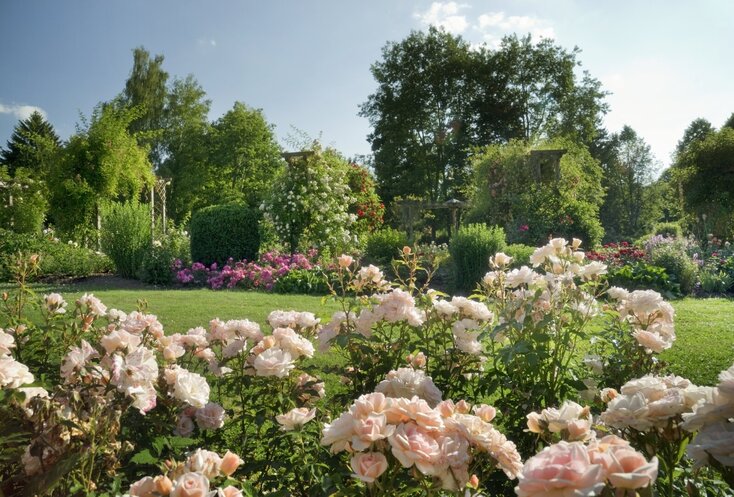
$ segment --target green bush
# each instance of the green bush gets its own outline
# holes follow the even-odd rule
[[[701,286],[701,290],[706,294],[725,294],[730,288],[734,287],[734,277],[723,271],[717,271],[705,269],[700,272],[699,278]]]
[[[520,268],[519,267],[530,264],[530,257],[535,250],[535,247],[522,244],[512,244],[506,246],[503,251],[504,253],[513,258],[511,266]]]
[[[195,212],[192,216],[190,225],[191,241],[191,256],[193,261],[209,265],[215,262],[223,265],[229,258],[252,261],[257,258],[260,246],[259,212],[242,205],[232,204],[225,204],[206,207]]]
[[[121,276],[131,278],[137,277],[142,265],[143,259],[151,243],[151,224],[149,208],[145,205],[135,202],[127,202],[125,203],[111,203],[103,206],[102,215],[101,246],[104,252],[111,258],[115,265],[117,273]]]
[[[19,253],[40,255],[39,272],[36,278],[43,279],[69,277],[76,278],[88,276],[92,274],[111,272],[113,265],[109,258],[90,249],[30,234],[20,234],[0,229],[0,280],[8,280],[11,276],[11,266],[13,258]]]
[[[48,206],[46,190],[43,181],[36,181],[24,176],[11,179],[6,177],[0,169],[0,183],[5,182],[7,187],[0,190],[0,228],[11,230],[18,233],[27,233],[40,235]],[[12,204],[10,201],[12,196]]]
[[[642,261],[639,261],[616,268],[611,266],[607,275],[607,281],[610,286],[616,286],[631,290],[645,290],[649,289],[657,291],[669,298],[680,295],[680,285],[672,281],[665,269],[666,268],[651,265]]]
[[[482,224],[470,224],[460,228],[456,234],[451,240],[449,248],[455,269],[455,284],[458,290],[471,291],[489,269],[489,257],[500,251],[504,250],[506,246],[505,233],[501,227],[488,227]]]
[[[693,291],[697,278],[697,265],[692,261],[683,248],[675,244],[665,244],[655,248],[651,255],[651,264],[664,268],[673,281],[680,285],[680,289],[683,294],[689,294]]]
[[[679,239],[683,237],[682,229],[679,223],[673,222],[666,222],[662,223],[659,223],[655,225],[651,234],[652,236],[657,235],[661,235],[667,237],[673,237]]]
[[[169,285],[173,280],[173,269],[174,261],[179,260],[181,266],[187,266],[191,263],[190,250],[190,241],[185,231],[171,227],[165,235],[161,234],[156,236],[156,241],[146,250],[138,276],[143,282],[159,285]]]
[[[404,246],[408,245],[407,235],[403,232],[387,227],[370,234],[367,239],[365,253],[368,262],[374,262],[383,265],[389,265],[392,260],[397,257]]]
[[[290,271],[282,277],[278,278],[273,287],[274,293],[289,294],[310,294],[325,295],[329,293],[329,289],[326,276],[320,271],[301,269],[295,269]]]

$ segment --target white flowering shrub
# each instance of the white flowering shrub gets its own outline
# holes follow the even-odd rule
[[[356,243],[350,229],[351,225],[357,220],[357,216],[348,212],[349,207],[354,201],[348,182],[349,164],[333,149],[322,150],[317,142],[311,151],[312,155],[293,160],[273,183],[269,197],[262,205],[265,214],[272,223],[280,239],[285,241],[292,254],[301,248],[316,247],[325,252],[348,249]]]

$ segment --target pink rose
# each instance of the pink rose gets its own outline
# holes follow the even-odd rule
[[[367,483],[372,483],[386,471],[388,464],[386,457],[382,453],[376,452],[358,453],[351,459],[351,466],[354,472],[352,476]]]
[[[350,256],[345,254],[342,254],[342,255],[338,257],[338,263],[339,267],[344,268],[348,268],[353,262],[353,257]]]
[[[132,497],[154,497],[154,493],[156,490],[156,485],[153,477],[147,476],[131,484],[129,491],[129,495]]]
[[[414,465],[423,473],[427,475],[434,475],[439,473],[441,468],[436,466],[441,456],[441,449],[438,443],[428,431],[412,422],[404,424],[400,424],[392,435],[388,439],[391,446],[393,455],[399,460],[403,467],[408,468]]]
[[[646,487],[653,483],[656,480],[658,471],[658,460],[654,457],[649,463],[642,454],[630,447],[616,446],[608,452],[610,464],[606,467],[608,481],[616,488],[635,489]]]
[[[175,481],[170,497],[206,497],[209,491],[209,480],[203,474],[192,472],[184,474]]]
[[[542,497],[568,495],[572,495],[576,497],[585,497],[597,494],[605,485],[605,476],[603,468],[600,464],[591,464],[586,447],[578,442],[569,443],[563,441],[547,447],[537,455],[527,460],[519,477],[519,483],[515,490],[519,497]]]
[[[241,491],[235,487],[230,485],[230,486],[220,489],[220,494],[224,497],[243,497],[243,495]]]
[[[310,410],[307,408],[295,408],[285,414],[276,416],[276,420],[281,426],[281,430],[286,431],[291,431],[302,426],[306,423],[314,418],[316,412],[315,408]]]

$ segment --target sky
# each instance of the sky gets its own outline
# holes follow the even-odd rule
[[[18,121],[40,109],[64,140],[74,133],[81,116],[88,116],[96,104],[120,94],[132,66],[132,50],[139,46],[165,56],[164,69],[172,76],[194,75],[212,101],[210,120],[217,120],[238,100],[263,111],[285,148],[297,129],[351,156],[370,153],[368,120],[358,116],[359,107],[376,88],[369,66],[380,59],[386,42],[403,40],[410,32],[436,24],[474,44],[496,45],[503,35],[513,33],[551,38],[569,50],[576,46],[582,50],[577,59],[611,94],[606,98],[611,110],[605,118],[606,128],[615,133],[628,123],[650,144],[660,168],[667,167],[676,144],[691,121],[702,116],[719,128],[734,111],[734,68],[730,53],[734,42],[734,0],[678,0],[656,1],[541,0],[440,2],[399,0],[274,0],[270,1],[116,0],[0,0],[0,145],[4,146]]]

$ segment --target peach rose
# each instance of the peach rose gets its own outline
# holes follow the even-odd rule
[[[154,478],[147,476],[132,484],[129,490],[129,495],[136,497],[154,497],[154,493],[156,489]]]
[[[220,494],[224,497],[243,497],[243,495],[241,491],[235,487],[233,486],[229,486],[222,489],[220,489]]]
[[[175,481],[170,497],[206,497],[209,491],[209,481],[207,477],[199,473],[191,472],[184,474]]]
[[[414,423],[410,422],[398,426],[395,431],[388,439],[391,446],[393,455],[399,460],[403,467],[408,468],[414,465],[423,473],[427,475],[435,475],[439,473],[441,468],[436,467],[441,457],[441,449],[437,441],[432,437],[430,432]]]
[[[276,416],[276,420],[281,426],[281,431],[291,431],[302,426],[306,423],[314,418],[316,412],[315,408],[310,410],[307,408],[295,408],[285,414]]]
[[[222,458],[220,466],[220,472],[227,477],[231,476],[244,461],[236,454],[228,450]]]
[[[630,447],[618,446],[613,446],[612,450],[608,451],[610,464],[606,468],[608,481],[616,488],[633,489],[643,488],[648,486],[656,480],[658,471],[658,460],[654,457],[649,463],[642,454]]]
[[[537,455],[527,460],[519,477],[519,483],[515,490],[519,497],[551,497],[571,495],[578,497],[596,495],[605,485],[605,476],[603,468],[600,464],[591,464],[586,447],[578,442],[568,443],[563,441],[547,447]]]
[[[339,267],[343,268],[347,268],[352,264],[354,260],[351,256],[344,254],[342,254],[342,255],[338,257],[338,263]]]
[[[367,483],[372,483],[386,471],[388,464],[386,457],[382,453],[376,452],[358,453],[351,459],[351,466],[354,472],[352,476]]]

